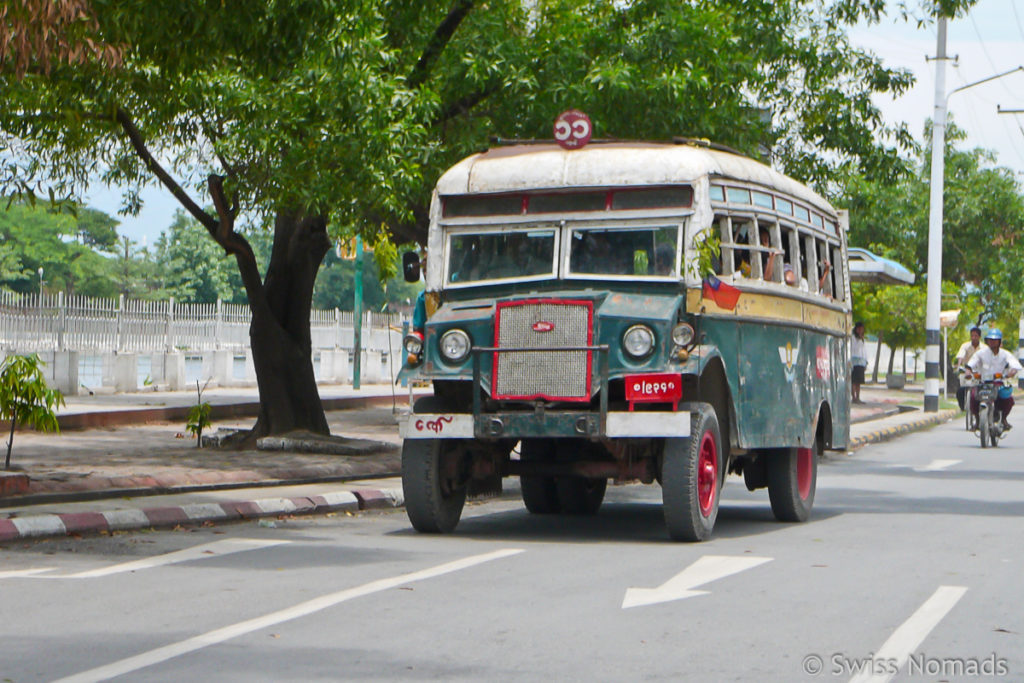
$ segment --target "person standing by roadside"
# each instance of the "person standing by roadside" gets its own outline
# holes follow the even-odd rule
[[[851,342],[851,352],[852,374],[851,380],[852,390],[852,403],[857,404],[864,404],[860,397],[861,386],[864,382],[867,364],[867,349],[864,337],[865,331],[865,324],[858,320],[853,327],[853,338]]]
[[[972,357],[981,347],[981,331],[979,327],[975,326],[970,329],[970,339],[960,347],[955,357],[958,371],[963,371]],[[967,387],[961,384],[957,390],[957,399],[961,410],[964,410]]]

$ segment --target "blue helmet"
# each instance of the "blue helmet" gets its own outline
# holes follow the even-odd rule
[[[1002,341],[1003,337],[1001,331],[997,328],[991,328],[985,336],[985,340],[997,340]]]

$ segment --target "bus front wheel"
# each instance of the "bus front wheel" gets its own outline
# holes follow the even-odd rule
[[[710,536],[718,514],[722,463],[721,438],[719,425],[714,409],[708,404],[691,404],[691,435],[687,438],[666,438],[664,446],[662,469],[663,513],[671,539],[691,542],[702,541]]]
[[[468,492],[464,481],[460,482],[459,471],[460,458],[457,441],[441,439],[405,439],[403,446],[401,461],[403,491],[407,514],[414,528],[418,531],[428,533],[448,533],[458,525]]]
[[[767,460],[768,489],[772,511],[777,520],[787,522],[803,522],[808,518],[813,505],[815,495],[818,459],[820,448],[816,441],[813,448],[791,448],[779,449]]]
[[[561,507],[555,477],[549,476],[523,475],[520,480],[522,498],[528,511],[533,514],[555,514],[561,512]],[[525,463],[553,463],[555,459],[553,439],[524,439],[521,444],[520,458]]]

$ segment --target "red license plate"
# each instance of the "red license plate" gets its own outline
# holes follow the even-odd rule
[[[650,373],[652,374],[625,375],[625,393],[627,402],[675,402],[680,400],[682,396],[681,376],[677,374],[665,373]]]

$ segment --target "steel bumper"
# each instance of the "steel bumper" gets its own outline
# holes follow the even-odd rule
[[[529,412],[508,412],[476,415],[465,413],[449,413],[411,414],[398,425],[402,439],[478,439],[555,437],[616,438],[688,437],[690,433],[690,413],[686,411],[673,412],[659,411],[625,412],[607,412],[602,424],[601,413],[593,412],[550,411],[545,413]]]

